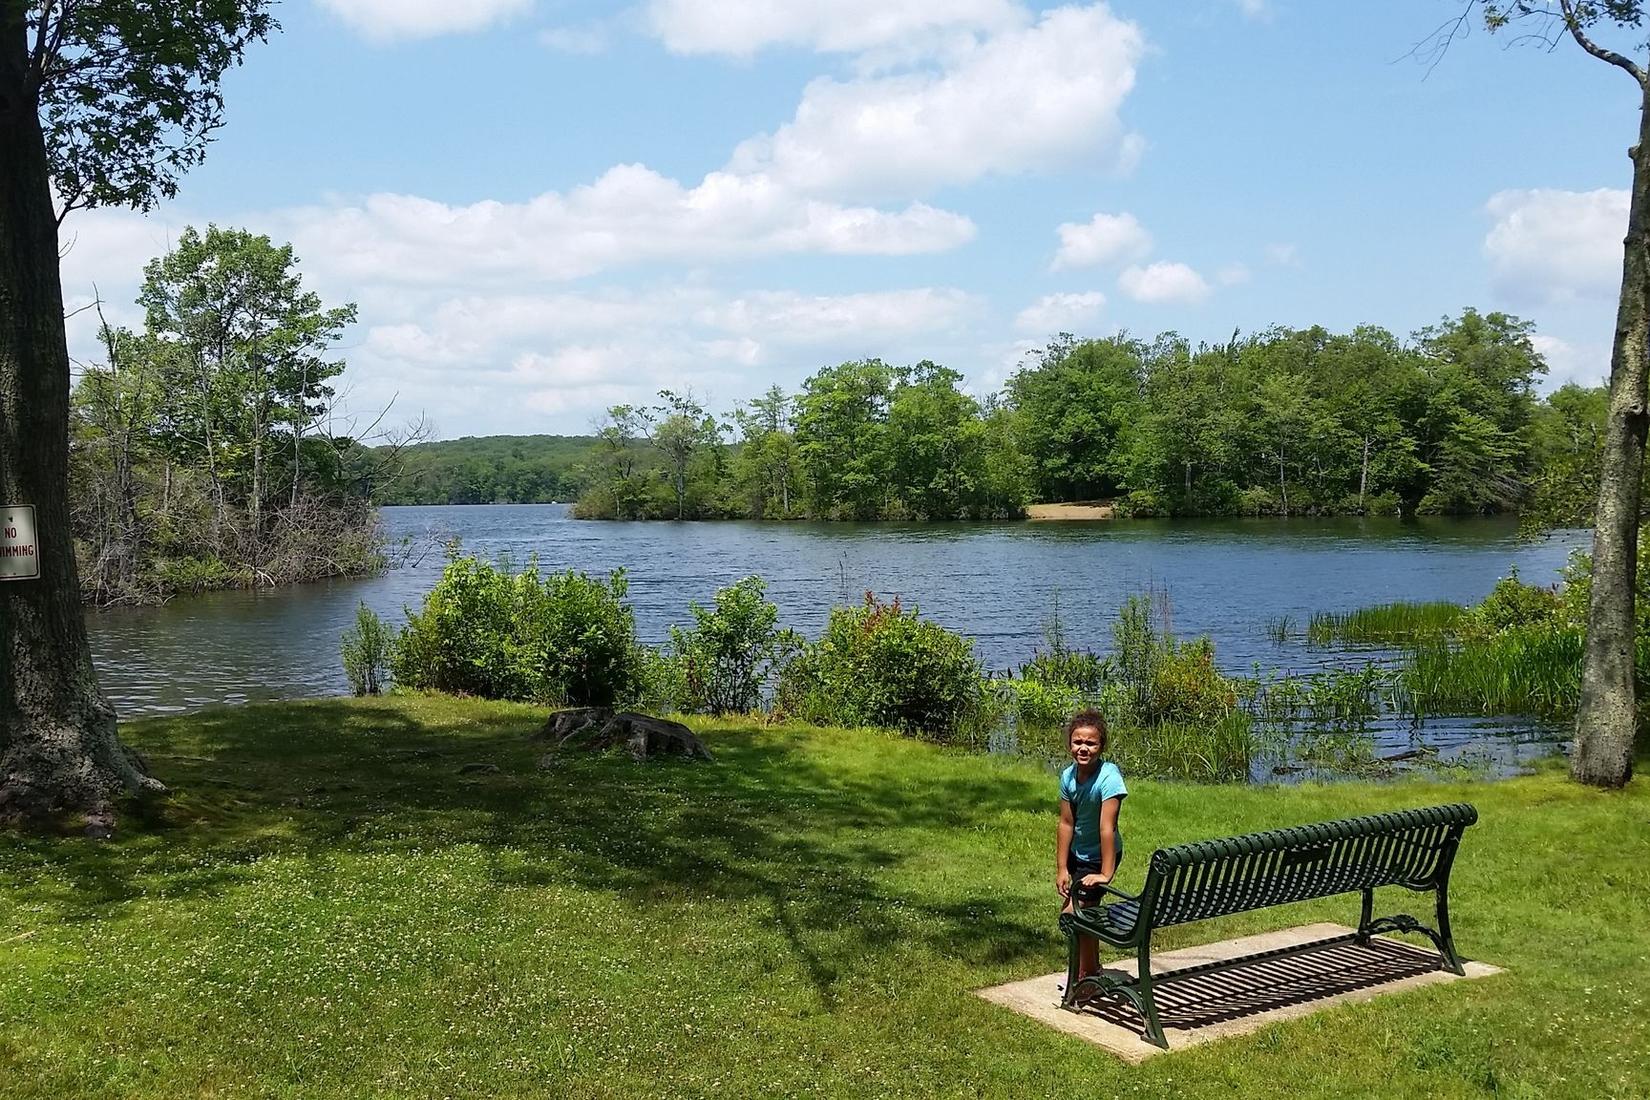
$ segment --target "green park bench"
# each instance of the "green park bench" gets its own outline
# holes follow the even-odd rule
[[[1478,819],[1475,808],[1465,803],[1385,813],[1180,845],[1153,852],[1145,885],[1137,896],[1106,886],[1098,890],[1119,900],[1077,908],[1059,919],[1068,940],[1068,972],[1061,1007],[1078,1012],[1086,996],[1098,994],[1128,1000],[1144,1018],[1144,1038],[1167,1049],[1153,994],[1154,981],[1192,977],[1264,959],[1273,959],[1351,939],[1367,945],[1372,936],[1386,932],[1416,932],[1426,935],[1440,951],[1439,966],[1459,975],[1465,973],[1451,936],[1448,908],[1448,877],[1463,830]],[[1189,922],[1352,892],[1362,892],[1362,912],[1357,931],[1347,936],[1196,966],[1153,977],[1150,966],[1151,936],[1155,930]],[[1137,977],[1104,972],[1076,980],[1080,935],[1091,935],[1114,948],[1137,951]],[[1407,914],[1373,918],[1373,890],[1386,885],[1435,894],[1436,927],[1429,927]]]

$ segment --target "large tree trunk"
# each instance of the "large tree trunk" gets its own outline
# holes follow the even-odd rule
[[[34,96],[28,85],[23,4],[0,4],[0,503],[33,505],[37,516],[40,578],[0,582],[0,818],[15,819],[66,810],[82,811],[101,825],[117,791],[163,790],[118,741],[115,713],[98,689],[83,618],[67,500],[69,376],[58,265],[58,242],[44,145]]]
[[[1575,742],[1570,769],[1575,780],[1599,786],[1622,787],[1631,777],[1636,721],[1634,670],[1635,638],[1635,588],[1641,485],[1647,429],[1646,390],[1650,332],[1650,86],[1645,86],[1639,141],[1633,150],[1633,177],[1628,230],[1624,244],[1623,275],[1611,365],[1610,392],[1594,535],[1592,580]]]

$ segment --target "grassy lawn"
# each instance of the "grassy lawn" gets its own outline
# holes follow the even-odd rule
[[[541,771],[530,733],[543,712],[512,705],[403,698],[258,706],[128,726],[127,735],[180,793],[154,821],[127,820],[115,843],[0,835],[0,1094],[7,1096],[1065,1096],[1650,1096],[1650,783],[1609,795],[1576,788],[1555,771],[1502,783],[1355,784],[1256,789],[1136,782],[1122,820],[1131,853],[1120,879],[1137,888],[1154,845],[1397,807],[1469,799],[1482,813],[1463,846],[1452,889],[1457,942],[1465,954],[1510,968],[1507,974],[1341,1008],[1130,1068],[1091,1047],[972,997],[970,989],[1061,967],[1052,882],[1054,776],[1029,763],[968,756],[869,732],[706,724],[716,765],[578,758]],[[1357,899],[1348,897],[1170,930],[1160,941],[1168,948],[1317,919],[1356,920]],[[498,771],[459,775],[468,763],[496,764]]]

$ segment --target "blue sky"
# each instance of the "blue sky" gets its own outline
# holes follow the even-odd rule
[[[1601,381],[1606,376],[1638,95],[1628,78],[1563,41],[1549,52],[1472,32],[1429,69],[1409,52],[1461,6],[1456,0],[1392,0],[1377,6],[1302,0],[1186,0],[1035,7],[1010,0],[637,0],[634,6],[543,0],[288,0],[277,9],[285,29],[225,81],[229,125],[173,203],[149,215],[103,210],[70,215],[63,277],[71,308],[100,292],[114,321],[140,322],[133,300],[143,264],[188,224],[239,225],[295,245],[308,281],[330,304],[357,301],[361,319],[345,339],[347,406],[362,416],[394,397],[398,417],[427,414],[439,435],[586,431],[606,406],[689,388],[719,412],[775,383],[791,388],[821,365],[871,355],[901,363],[929,357],[958,369],[984,395],[1051,333],[1180,332],[1196,341],[1277,325],[1383,325],[1403,335],[1470,304],[1535,320],[1555,380]],[[89,313],[71,320],[71,353],[95,360]]]

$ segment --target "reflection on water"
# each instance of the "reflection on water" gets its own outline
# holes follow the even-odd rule
[[[1394,599],[1476,601],[1514,565],[1527,582],[1551,579],[1584,535],[1577,531],[1522,544],[1511,520],[1289,519],[966,524],[597,523],[570,520],[566,505],[385,508],[390,534],[420,540],[456,533],[470,551],[598,572],[626,567],[639,631],[644,641],[663,642],[670,624],[688,621],[687,605],[748,573],[764,575],[785,624],[816,635],[831,603],[859,599],[866,589],[919,605],[925,615],[974,638],[987,665],[1003,669],[1030,657],[1056,591],[1069,644],[1105,650],[1114,611],[1127,596],[1151,588],[1168,591],[1176,633],[1212,636],[1220,665],[1237,674],[1261,668],[1298,671],[1355,658],[1269,639],[1264,624],[1282,614],[1303,623],[1314,610],[1342,611]],[[394,623],[432,587],[442,566],[440,553],[427,553],[415,564],[373,579],[181,598],[159,608],[118,609],[88,616],[103,687],[126,718],[262,699],[331,695],[346,692],[337,645],[360,600]],[[1495,720],[1429,724],[1424,739],[1444,751],[1511,754],[1510,762],[1551,744],[1551,733],[1534,724]],[[1408,729],[1381,730],[1382,751],[1402,751],[1413,739]]]

